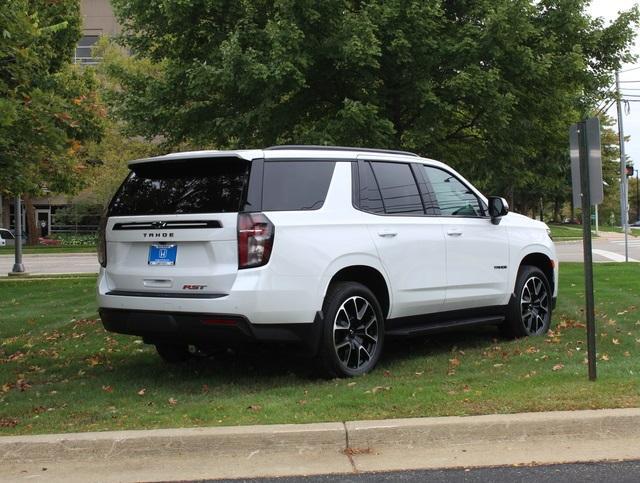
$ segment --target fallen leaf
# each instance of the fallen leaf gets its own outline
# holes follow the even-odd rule
[[[564,367],[564,365],[560,363],[555,365],[554,365],[552,369],[553,371],[557,371],[563,369]]]
[[[601,360],[605,361],[609,361],[610,359],[608,355],[607,354],[603,354],[601,357]]]
[[[19,422],[19,420],[15,418],[0,418],[0,427],[5,427],[12,428],[16,426]]]
[[[146,388],[143,388],[141,389],[136,393],[140,396],[144,396],[146,391]]]
[[[179,402],[174,398],[170,398],[169,397],[168,402],[170,405],[174,406]]]
[[[391,389],[391,387],[389,386],[377,386],[368,391],[365,392],[368,393],[372,393],[374,394],[381,391],[387,391]]]
[[[23,392],[30,388],[31,388],[31,384],[30,384],[24,379],[18,379],[16,384],[19,389]]]
[[[13,385],[12,383],[6,383],[2,385],[2,392],[8,392],[12,389]]]
[[[459,359],[457,358],[452,358],[454,359],[449,359],[449,362],[452,367],[458,367],[460,364],[461,363]]]
[[[263,408],[259,405],[255,404],[247,407],[247,409],[248,409],[252,411],[257,412],[261,410]]]
[[[623,355],[626,357],[629,357],[630,356],[630,352],[629,351],[625,351]]]
[[[208,394],[209,390],[209,388],[208,384],[203,384],[203,385],[201,390],[203,394]]]
[[[356,385],[358,383],[354,382],[350,382],[346,385],[349,387],[352,387]]]
[[[105,392],[112,393],[113,391],[113,390],[112,386],[108,385],[103,385],[102,388]]]
[[[620,343],[619,339],[614,338],[613,337],[612,342],[614,345],[619,345]]]

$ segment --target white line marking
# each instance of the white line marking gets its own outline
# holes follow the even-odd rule
[[[592,249],[593,254],[599,255],[609,259],[616,262],[625,262],[625,256],[620,254],[609,251],[598,249]],[[632,262],[637,262],[639,261],[630,257],[627,259]]]

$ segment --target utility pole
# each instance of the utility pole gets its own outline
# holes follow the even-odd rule
[[[622,116],[621,97],[619,82],[619,74],[617,71],[615,76],[616,82],[616,96],[619,138],[620,154],[620,179],[621,211],[621,223],[625,239],[625,262],[628,262],[628,198],[626,168],[625,143],[624,138],[623,120]]]
[[[640,221],[640,178],[638,178],[638,172],[639,168],[636,168],[636,221]]]
[[[25,269],[22,260],[22,219],[21,200],[20,196],[16,196],[14,201],[15,205],[14,208],[15,224],[15,262],[9,275],[24,275]]]

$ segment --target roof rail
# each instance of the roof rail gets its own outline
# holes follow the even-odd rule
[[[385,149],[363,148],[351,147],[333,146],[311,145],[278,145],[265,148],[264,150],[291,150],[295,149],[304,150],[318,150],[341,151],[369,152],[374,153],[380,153],[404,155],[416,157],[420,157],[418,154],[406,151]]]

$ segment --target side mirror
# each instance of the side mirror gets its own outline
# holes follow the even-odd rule
[[[509,209],[507,201],[503,197],[492,196],[488,198],[488,208],[489,214],[491,218],[491,222],[496,225],[500,223],[500,219],[508,213]]]

